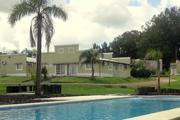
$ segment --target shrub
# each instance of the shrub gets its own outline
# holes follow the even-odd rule
[[[161,75],[166,75],[166,70],[164,69],[161,73]]]
[[[46,78],[47,72],[46,66],[44,66],[41,71],[42,74],[44,74],[44,78]]]
[[[153,70],[149,70],[151,74],[152,75],[156,75],[156,71],[157,73],[156,69],[151,69]]]
[[[149,70],[146,70],[146,74],[147,76],[145,77],[149,78],[151,74]]]
[[[136,77],[137,77],[137,71],[133,66],[130,72],[131,74],[131,76]]]
[[[35,85],[36,83],[36,74],[31,74],[31,79],[34,83]]]

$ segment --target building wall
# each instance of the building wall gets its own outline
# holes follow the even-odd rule
[[[171,75],[180,75],[180,62],[178,61],[175,62],[177,63],[170,63],[170,67]]]
[[[4,55],[0,56],[1,60],[1,74],[4,76],[5,73],[7,76],[26,76],[27,71],[26,60],[26,54],[21,54],[23,55]],[[17,70],[17,64],[21,64],[23,65],[22,70]],[[3,60],[5,63],[6,64],[2,64]]]
[[[79,58],[80,54],[84,51],[80,50],[79,51],[79,47],[78,43],[73,45],[63,45],[55,46],[55,52],[43,53],[42,54],[41,63],[41,67],[46,66],[46,67],[48,71],[48,76],[54,75],[54,76],[58,75],[56,73],[56,68],[60,65],[66,66],[65,67],[65,74],[60,74],[63,75],[68,75],[68,68],[71,69],[67,66],[76,66],[75,74],[73,74],[73,75],[84,76],[91,76],[92,74],[92,69],[86,69],[86,65],[82,65],[79,61]],[[106,77],[121,77],[123,78],[130,77],[130,68],[125,68],[123,63],[131,64],[130,63],[130,57],[124,58],[112,58],[112,53],[104,53],[104,54],[103,58],[106,59],[115,61],[119,62],[123,62],[121,65],[123,66],[123,70],[121,72],[120,68],[120,64],[115,62],[114,63],[110,62],[106,62],[106,65],[102,60],[98,65],[98,63],[94,65],[94,74],[95,76]],[[33,66],[29,66],[29,64],[26,60],[26,55],[4,55],[6,56],[1,56],[1,61],[6,61],[6,65],[2,65],[2,69],[0,70],[0,74],[1,76],[5,74],[9,76],[10,75],[15,75],[13,76],[20,75],[18,76],[26,75],[27,72],[28,76],[30,71],[35,73],[36,71],[36,65],[37,64],[33,63]],[[23,65],[23,69],[21,70],[16,70],[16,64],[18,63],[22,63]],[[113,64],[111,65],[113,66],[111,70],[109,70],[109,64]],[[119,66],[117,70],[115,66]],[[72,75],[70,72],[69,75]],[[8,57],[11,56],[10,58]]]

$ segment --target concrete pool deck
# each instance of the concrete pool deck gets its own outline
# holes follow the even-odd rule
[[[16,107],[34,106],[41,105],[55,104],[62,103],[70,103],[75,102],[88,101],[99,100],[114,99],[130,97],[137,97],[139,96],[122,95],[93,95],[91,96],[79,96],[65,97],[61,97],[45,98],[41,98],[39,99],[46,100],[54,100],[56,101],[46,102],[31,103],[21,104],[16,104],[6,105],[2,105],[0,106],[0,110],[3,109],[7,108],[8,109]],[[154,113],[145,115],[132,118],[126,119],[127,120],[168,120],[180,117],[180,108],[174,108],[176,109],[172,109],[164,111]],[[151,96],[146,96],[149,97]],[[151,97],[153,97],[152,95]],[[156,95],[155,97],[157,97]]]

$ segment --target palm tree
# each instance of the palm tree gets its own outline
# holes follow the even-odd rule
[[[81,65],[86,64],[91,64],[92,70],[92,75],[90,79],[92,80],[96,80],[96,78],[94,76],[94,64],[99,62],[99,58],[100,52],[99,50],[89,49],[90,50],[83,51],[79,57],[79,61],[81,62]]]
[[[37,60],[36,79],[36,90],[35,94],[37,95],[41,95],[41,87],[40,83],[41,73],[41,41],[43,33],[45,33],[47,51],[49,51],[49,47],[51,42],[52,37],[54,33],[53,21],[52,20],[51,15],[55,16],[53,17],[62,18],[65,22],[67,19],[67,15],[63,8],[59,7],[55,5],[51,5],[51,0],[24,0],[20,3],[16,4],[12,9],[8,19],[9,22],[12,26],[13,27],[17,21],[18,21],[23,17],[29,15],[36,14],[36,16],[32,18],[31,24],[30,27],[30,39],[31,47],[35,47],[36,46],[35,39],[37,42]]]
[[[163,57],[162,53],[158,50],[153,50],[149,51],[145,56],[145,59],[150,59],[148,58],[153,59],[156,61],[157,61],[157,67],[158,81],[158,92],[160,92],[160,77],[159,70],[160,64],[159,60]]]

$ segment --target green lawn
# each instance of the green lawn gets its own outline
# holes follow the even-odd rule
[[[103,94],[134,94],[134,90],[138,87],[132,87],[122,88],[119,86],[107,86],[89,85],[78,85],[66,84],[62,84],[62,94],[69,94],[73,95],[84,94],[90,95]],[[120,78],[97,78],[97,81],[92,81],[87,78],[68,77],[65,77],[54,80],[55,81],[62,81],[64,82],[73,81],[77,83],[105,83],[109,84],[126,83],[141,82],[146,81],[155,80],[155,78],[150,78],[146,79],[140,78],[142,79],[136,78],[128,78],[124,79]],[[3,77],[5,78],[0,78],[0,81],[14,82],[14,84],[1,83],[0,86],[0,95],[5,95],[6,93],[6,86],[11,85],[17,85],[17,82],[21,82],[30,78],[25,77]],[[161,85],[161,88],[165,88],[180,89],[180,76],[171,76],[171,79],[177,79],[177,81],[176,82],[172,82],[170,87],[166,84]],[[26,85],[28,84],[23,84]]]
[[[166,88],[175,89],[180,89],[180,76],[171,76],[171,79],[176,79],[177,81],[170,83],[170,87],[169,84],[169,83],[161,85],[161,89],[165,88],[168,89]]]
[[[0,77],[0,82],[16,82],[14,83],[19,82],[20,82],[30,79],[30,77],[19,77],[13,76],[9,76],[7,77]]]
[[[127,83],[142,82],[155,80],[155,78],[123,78],[125,79],[121,78],[103,78],[99,77],[95,78],[98,80],[94,81],[88,79],[90,78],[86,78],[70,77],[64,77],[56,79],[52,82],[68,82],[83,83],[99,83],[110,84],[114,84]]]
[[[88,85],[62,85],[62,94],[71,94],[75,95],[76,94],[89,94],[87,95],[92,94],[90,95],[94,94],[92,95],[101,94],[134,94],[134,88],[121,88],[118,86],[119,87],[115,86],[110,87],[108,86],[104,86]]]

